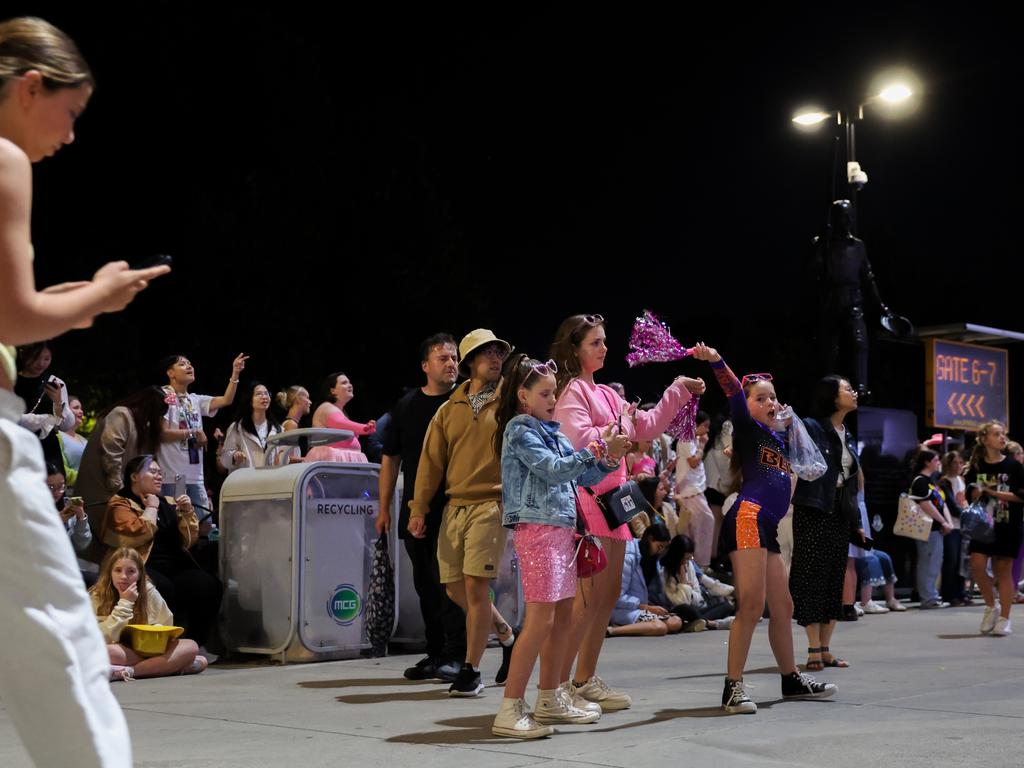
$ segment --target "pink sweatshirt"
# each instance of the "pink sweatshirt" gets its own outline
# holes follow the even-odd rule
[[[560,423],[560,429],[568,438],[576,450],[583,448],[591,441],[601,436],[607,425],[617,422],[621,413],[622,432],[635,440],[653,440],[659,437],[685,403],[691,399],[691,393],[680,383],[673,383],[665,392],[655,408],[649,411],[636,410],[635,419],[624,414],[629,405],[615,391],[604,385],[594,385],[576,377],[571,381],[559,398],[554,411],[554,419]],[[592,490],[599,494],[618,487],[625,482],[625,461],[617,471],[611,473]]]
[[[367,424],[355,422],[349,419],[339,410],[335,410],[330,413],[326,420],[328,428],[349,430],[355,433],[357,437],[353,437],[351,440],[334,443],[329,447],[350,450],[361,450],[357,436],[373,434],[376,430]]]

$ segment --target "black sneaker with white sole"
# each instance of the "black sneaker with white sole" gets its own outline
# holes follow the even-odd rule
[[[746,693],[744,684],[742,680],[732,680],[726,677],[722,699],[722,706],[725,711],[730,714],[753,714],[757,712],[757,707],[756,703],[752,701]]]
[[[464,663],[461,668],[455,680],[450,687],[448,693],[450,697],[477,697],[484,689],[480,672],[468,663]]]
[[[837,686],[833,683],[819,683],[810,675],[798,672],[794,672],[787,675],[782,675],[781,683],[782,695],[784,699],[813,699],[830,697],[837,692]]]
[[[403,674],[406,679],[411,680],[426,680],[436,678],[437,667],[439,663],[437,659],[428,656],[422,659],[413,666],[406,669]]]

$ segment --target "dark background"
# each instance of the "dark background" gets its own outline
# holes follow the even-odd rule
[[[82,278],[113,257],[135,262],[161,251],[175,255],[175,268],[122,313],[56,341],[53,370],[96,409],[146,383],[165,383],[156,360],[179,350],[197,365],[196,392],[220,394],[237,351],[253,355],[246,372],[276,389],[298,382],[313,390],[329,371],[346,371],[356,386],[352,417],[378,417],[406,386],[420,383],[417,342],[433,331],[487,327],[533,355],[543,356],[560,319],[576,311],[605,314],[612,353],[602,379],[624,381],[630,394],[653,399],[676,372],[707,373],[695,362],[628,371],[622,361],[632,320],[646,306],[662,314],[686,344],[701,338],[719,347],[736,371],[775,371],[781,397],[799,402],[820,369],[813,362],[814,302],[799,292],[801,270],[832,198],[833,141],[828,131],[802,136],[789,122],[795,107],[813,100],[831,109],[864,98],[875,73],[891,64],[911,67],[925,86],[919,111],[897,123],[869,114],[858,128],[858,157],[871,180],[859,198],[860,225],[885,301],[920,325],[967,321],[1021,330],[1016,102],[1022,80],[1013,24],[992,5],[859,3],[705,11],[629,8],[382,9],[368,14],[304,3],[224,9],[215,4],[151,2],[133,5],[8,3],[3,15],[36,14],[51,20],[78,41],[100,84],[70,146],[37,167],[33,234],[39,284]],[[879,339],[872,347],[875,404],[923,411],[923,347]],[[1019,351],[1012,351],[1011,383],[1022,373]]]

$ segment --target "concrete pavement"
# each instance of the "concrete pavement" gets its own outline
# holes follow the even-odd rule
[[[764,622],[756,631],[746,677],[759,708],[758,715],[724,716],[719,707],[728,632],[660,637],[608,639],[600,671],[608,683],[633,695],[632,709],[606,715],[595,725],[559,727],[556,736],[531,743],[492,738],[489,728],[503,691],[489,686],[479,699],[448,699],[445,684],[405,682],[400,673],[417,655],[305,665],[217,664],[201,676],[137,681],[113,686],[131,725],[137,766],[271,767],[282,766],[472,766],[494,768],[554,766],[806,766],[907,767],[977,765],[989,768],[1024,765],[1024,636],[998,638],[978,635],[981,607],[875,615],[839,625],[831,647],[852,666],[815,675],[838,683],[840,693],[832,700],[783,703]],[[30,765],[5,713],[0,709],[0,767],[17,768]],[[486,681],[492,681],[501,656],[497,649],[489,649],[482,664]],[[801,629],[794,624],[794,641],[801,664],[806,646]],[[1024,634],[1024,611],[1018,611],[1019,631]]]

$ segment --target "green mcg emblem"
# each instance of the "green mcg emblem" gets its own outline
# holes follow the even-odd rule
[[[344,584],[336,587],[327,603],[328,613],[335,622],[342,626],[347,626],[353,623],[362,613],[362,601],[359,594],[351,584]]]

